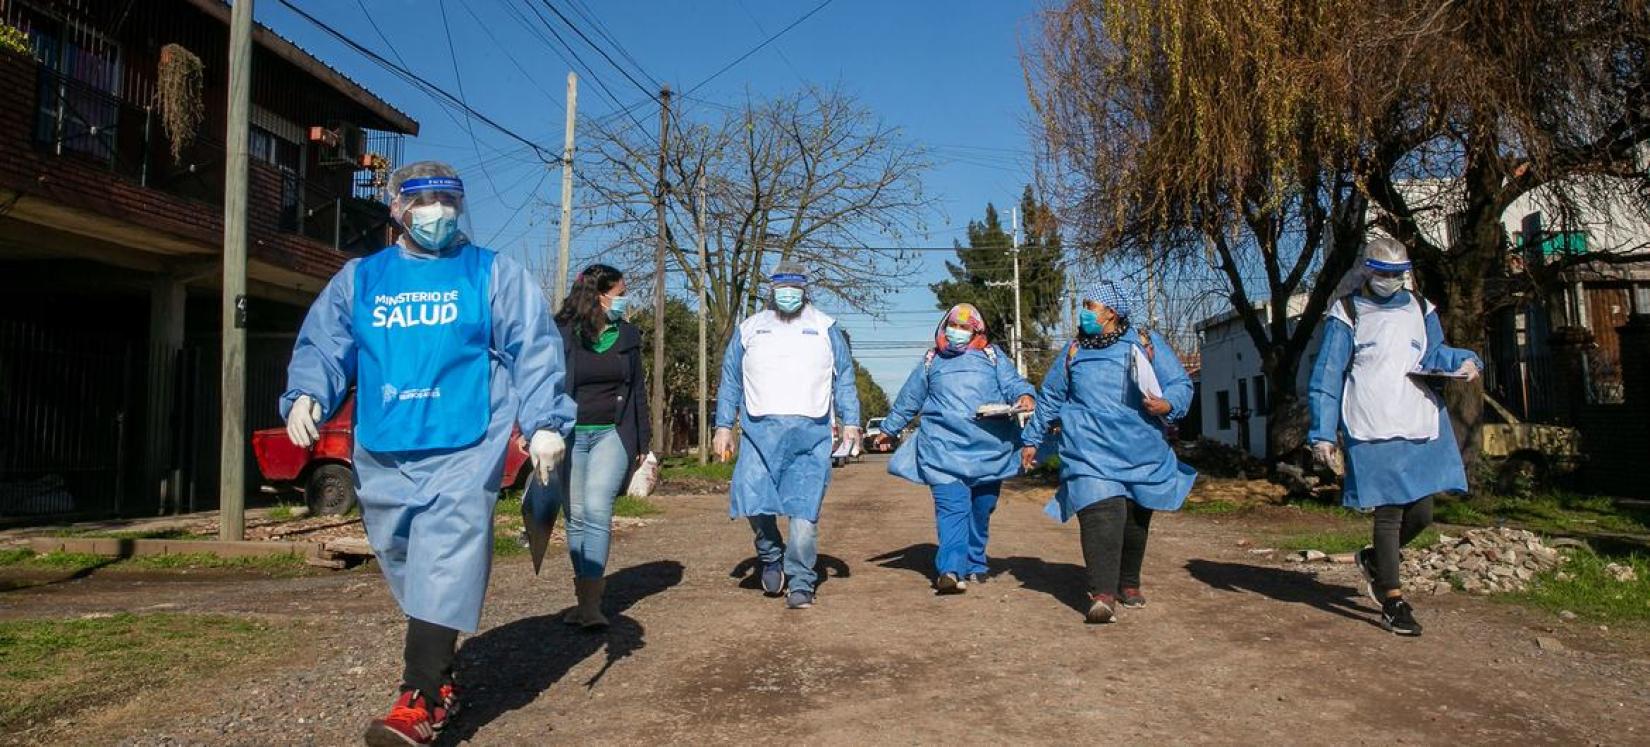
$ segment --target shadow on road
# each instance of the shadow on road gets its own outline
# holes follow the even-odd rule
[[[919,543],[866,559],[866,562],[876,563],[881,567],[915,572],[930,580],[935,577],[935,559],[938,547],[933,543]]]
[[[526,618],[492,629],[466,641],[458,653],[456,670],[462,693],[464,710],[441,735],[438,744],[457,744],[474,738],[478,731],[502,715],[529,704],[581,662],[605,647],[607,659],[599,672],[582,684],[590,690],[616,662],[645,647],[644,626],[623,613],[642,599],[681,583],[684,569],[680,562],[665,560],[629,567],[608,575],[606,610],[612,623],[605,632],[587,632],[561,624],[562,613]]]
[[[1050,562],[1041,558],[1018,556],[1005,558],[994,558],[989,561],[994,573],[1005,572],[1013,576],[1024,588],[1048,594],[1079,613],[1086,613],[1090,605],[1087,589],[1086,570],[1082,565],[1059,562]]]
[[[15,578],[0,578],[0,593],[5,593],[30,589],[37,589],[77,581],[91,577],[100,570],[121,560],[117,557],[106,557],[93,565],[65,574],[28,574]]]
[[[1193,578],[1221,591],[1256,593],[1281,602],[1303,604],[1331,613],[1373,625],[1380,625],[1371,615],[1379,612],[1368,604],[1358,590],[1350,586],[1325,584],[1311,574],[1282,568],[1196,559],[1187,561],[1186,568]]]
[[[847,578],[851,576],[851,568],[846,562],[835,556],[821,553],[817,556],[815,567],[816,576],[815,587],[816,592],[832,578]],[[741,561],[729,573],[729,577],[740,579],[739,588],[750,590],[761,590],[760,570],[761,562],[754,556]]]

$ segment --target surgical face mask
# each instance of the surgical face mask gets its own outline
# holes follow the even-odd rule
[[[945,338],[951,346],[959,348],[967,346],[972,340],[974,336],[974,331],[967,329],[961,329],[953,327],[947,327],[944,331]]]
[[[781,287],[774,290],[773,295],[774,301],[779,310],[789,313],[794,313],[802,307],[805,295],[803,289],[791,287]]]
[[[1082,333],[1088,335],[1098,335],[1103,333],[1104,327],[1095,311],[1087,309],[1082,309],[1079,313],[1079,325]]]
[[[1370,278],[1369,287],[1373,293],[1383,298],[1391,296],[1405,288],[1405,279],[1403,275],[1389,276],[1376,275]]]
[[[622,319],[628,306],[628,297],[624,296],[610,297],[607,313],[609,320],[616,321]]]
[[[442,251],[451,243],[457,228],[457,209],[451,206],[437,203],[413,207],[406,211],[406,226],[412,239],[420,246],[432,252]]]

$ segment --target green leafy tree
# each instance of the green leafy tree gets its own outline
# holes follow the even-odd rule
[[[856,379],[856,385],[860,406],[862,425],[871,418],[886,416],[890,408],[890,402],[885,391],[874,379],[856,358],[853,362]]]
[[[983,220],[970,222],[967,228],[968,246],[956,244],[956,261],[947,261],[949,279],[930,285],[942,310],[960,303],[972,303],[985,315],[994,342],[1010,354],[1014,307],[1012,237],[993,204],[987,204]],[[1061,319],[1061,298],[1067,286],[1061,264],[1061,241],[1048,208],[1038,200],[1028,185],[1020,202],[1023,233],[1020,260],[1023,347],[1029,376],[1034,381],[1040,380],[1053,356],[1054,334]]]
[[[694,308],[684,301],[674,297],[667,299],[665,319],[665,368],[666,420],[668,424],[662,443],[665,454],[675,453],[694,444],[697,438],[698,388],[698,322]],[[713,418],[724,346],[711,339],[707,349],[708,401],[709,416]],[[639,327],[643,338],[643,357],[648,386],[652,387],[652,331],[653,326],[652,305],[648,304],[646,310],[632,315],[630,320]]]

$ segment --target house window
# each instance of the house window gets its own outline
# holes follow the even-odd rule
[[[1229,430],[1232,424],[1230,398],[1229,391],[1221,390],[1216,392],[1217,426],[1219,430]]]
[[[249,155],[253,158],[283,169],[295,172],[298,166],[299,154],[299,147],[296,143],[290,142],[257,125],[251,125],[249,129]]]
[[[1246,379],[1239,379],[1237,389],[1239,401],[1238,408],[1244,417],[1246,417],[1251,414],[1249,410],[1249,393],[1245,383]]]
[[[1269,415],[1270,411],[1268,395],[1266,385],[1266,378],[1263,376],[1258,376],[1252,379],[1254,394],[1254,400],[1256,404],[1256,414],[1263,416]]]

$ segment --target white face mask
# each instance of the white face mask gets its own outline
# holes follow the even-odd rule
[[[1370,290],[1375,294],[1381,297],[1389,297],[1400,291],[1405,289],[1405,277],[1400,275],[1392,277],[1376,276],[1370,278],[1369,283]]]

